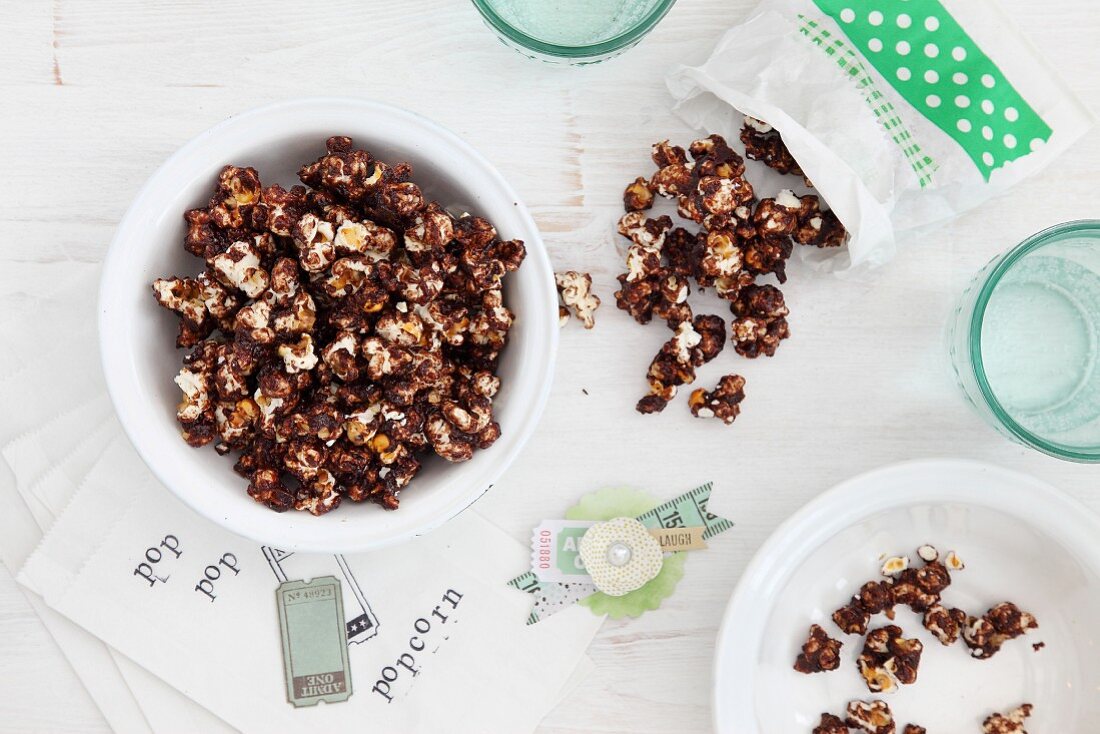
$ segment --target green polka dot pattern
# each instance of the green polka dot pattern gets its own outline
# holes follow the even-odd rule
[[[962,147],[987,181],[995,169],[1036,149],[1048,140],[1052,131],[941,4],[940,0],[814,0],[815,4],[838,24],[843,32],[866,59],[905,100]]]

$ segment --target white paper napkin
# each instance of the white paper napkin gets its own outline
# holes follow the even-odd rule
[[[345,558],[346,572],[332,556],[294,554],[282,560],[285,578],[307,578],[332,573],[347,587],[356,585],[378,619],[378,634],[349,648],[355,693],[347,703],[295,710],[286,700],[273,594],[280,577],[259,545],[235,536],[191,512],[158,484],[124,439],[110,445],[71,503],[19,575],[20,581],[42,595],[46,602],[244,732],[303,731],[370,721],[381,731],[518,732],[532,730],[558,699],[600,622],[580,607],[537,626],[525,625],[530,601],[504,584],[526,557],[525,548],[473,512],[464,513],[439,530],[402,546]],[[239,571],[200,588],[205,568],[228,556]],[[162,548],[153,570],[139,568],[149,549]],[[180,547],[180,558],[163,551],[161,543],[170,534]],[[411,653],[416,676],[396,663]],[[383,685],[386,667],[404,674]],[[427,648],[416,652],[412,639],[419,636]]]
[[[143,553],[150,524],[181,525],[195,541],[189,561],[223,546],[240,549],[241,557],[263,559],[261,550],[195,515],[157,484],[123,436],[109,409],[99,373],[94,331],[87,315],[93,313],[95,268],[64,264],[50,277],[35,266],[24,280],[5,272],[12,286],[0,299],[3,311],[35,315],[33,319],[0,317],[0,339],[21,357],[0,357],[0,397],[19,413],[0,422],[0,453],[15,472],[4,494],[13,494],[24,510],[4,517],[4,561],[14,570],[60,513],[60,519],[19,578],[45,595],[45,601],[138,663],[108,648],[38,603],[77,669],[108,671],[108,685],[82,677],[103,709],[127,699],[130,716],[115,712],[107,716],[115,730],[168,732],[232,730],[191,699],[245,730],[283,730],[375,720],[406,730],[429,727],[451,731],[529,731],[592,667],[583,654],[600,621],[583,610],[542,631],[524,626],[529,600],[502,585],[524,561],[525,549],[472,512],[413,545],[348,559],[348,569],[386,592],[378,607],[394,620],[417,612],[417,603],[435,593],[426,584],[435,577],[464,583],[462,615],[454,616],[454,633],[426,660],[427,667],[392,704],[370,690],[388,652],[396,656],[409,635],[392,623],[351,653],[356,693],[348,703],[295,711],[285,701],[274,602],[275,575],[261,564],[234,577],[242,591],[211,601],[182,584],[148,604],[132,573],[119,574],[117,564],[132,565],[133,555]],[[299,556],[288,564],[320,572],[335,564],[332,556]],[[49,299],[38,292],[43,282],[65,282]],[[222,634],[205,645],[204,627],[213,621]],[[480,695],[492,691],[490,704]]]

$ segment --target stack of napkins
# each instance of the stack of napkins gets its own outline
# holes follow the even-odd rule
[[[529,732],[591,668],[584,653],[601,620],[584,609],[572,609],[536,626],[525,625],[531,600],[505,584],[528,559],[528,550],[471,509],[425,537],[377,552],[344,556],[287,553],[238,537],[192,512],[159,484],[133,450],[114,417],[100,373],[94,316],[98,266],[78,263],[5,265],[0,280],[0,451],[0,557],[19,582],[112,727],[118,732],[310,732],[343,726],[378,731]],[[297,708],[288,703],[275,590],[282,581],[332,575],[341,582],[353,693],[347,701]]]

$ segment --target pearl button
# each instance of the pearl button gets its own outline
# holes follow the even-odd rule
[[[615,542],[608,547],[607,554],[607,560],[612,566],[621,567],[625,565],[631,560],[632,554],[632,549],[626,544],[622,542]]]

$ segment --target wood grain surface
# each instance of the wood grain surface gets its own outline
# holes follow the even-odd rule
[[[0,262],[99,261],[123,212],[150,172],[186,140],[229,115],[258,104],[301,95],[353,95],[389,101],[431,117],[465,137],[499,167],[534,213],[556,267],[590,271],[605,304],[591,333],[572,323],[563,333],[556,380],[546,418],[522,456],[478,509],[522,540],[533,524],[559,513],[580,494],[607,485],[634,485],[665,497],[711,479],[734,529],[691,558],[679,590],[660,610],[635,621],[607,622],[590,651],[598,671],[544,721],[543,733],[709,731],[710,674],[715,636],[727,597],[756,548],[785,517],[832,484],[867,469],[906,459],[947,456],[974,458],[1033,473],[1100,510],[1097,468],[1060,462],[1008,442],[971,413],[949,376],[941,332],[957,295],[981,264],[1026,236],[1057,221],[1099,216],[1100,134],[1095,131],[1044,172],[954,223],[907,242],[897,260],[869,275],[839,281],[792,263],[787,291],[793,335],[773,359],[751,362],[726,353],[700,372],[700,384],[713,385],[721,374],[739,370],[749,380],[743,415],[732,428],[690,418],[682,399],[657,416],[641,417],[631,408],[644,389],[643,370],[666,334],[657,323],[642,329],[613,307],[614,277],[621,268],[621,246],[613,232],[624,184],[649,170],[648,145],[666,137],[687,142],[693,133],[672,115],[663,79],[673,62],[702,60],[721,31],[747,14],[753,0],[682,0],[642,44],[616,60],[586,68],[558,68],[528,60],[502,47],[464,0],[215,2],[206,0],[0,0]],[[0,732],[101,732],[107,727],[8,573],[0,569]],[[1091,109],[1100,107],[1100,11],[1095,0],[1003,0],[1003,5]]]

